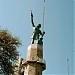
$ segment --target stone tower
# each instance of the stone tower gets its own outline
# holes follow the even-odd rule
[[[42,75],[42,70],[43,72],[46,68],[46,64],[44,59],[43,58],[43,37],[45,33],[45,32],[40,30],[41,26],[41,24],[37,24],[39,25],[35,26],[33,20],[33,15],[31,11],[31,19],[33,31],[31,44],[32,45],[28,46],[27,54],[27,58],[25,59],[19,59],[15,67],[15,70],[14,75]]]
[[[43,58],[43,49],[41,45],[37,44],[32,44],[28,47],[27,54],[27,59],[26,60],[22,62],[23,68],[23,75],[42,75],[42,71],[46,69],[46,64],[44,59]]]
[[[38,24],[36,27],[33,20],[33,14],[31,10],[31,20],[33,31],[32,38],[31,36],[32,39],[31,44],[32,45],[28,46],[27,55],[27,57],[25,61],[22,62],[23,68],[23,75],[42,75],[42,71],[46,69],[46,64],[44,59],[43,58],[43,37],[45,33],[45,32],[40,30],[41,26],[41,24]]]

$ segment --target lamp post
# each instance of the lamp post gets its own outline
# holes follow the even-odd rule
[[[67,57],[67,63],[68,75],[69,75],[69,59]]]

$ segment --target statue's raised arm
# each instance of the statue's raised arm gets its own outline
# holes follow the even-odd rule
[[[36,26],[34,25],[33,18],[33,14],[31,10],[31,20],[33,31],[31,38],[32,39],[31,44],[36,44],[43,45],[43,37],[45,33],[44,30],[42,33],[41,28],[41,24],[39,24]]]
[[[31,19],[32,27],[35,27],[33,20],[33,14],[31,10]]]

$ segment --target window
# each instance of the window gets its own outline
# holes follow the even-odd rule
[[[39,72],[38,75],[40,75]]]
[[[23,71],[21,75],[24,75],[24,71]]]

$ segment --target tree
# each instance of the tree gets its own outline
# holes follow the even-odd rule
[[[15,37],[12,36],[8,31],[9,30],[0,30],[0,74],[9,75],[13,74],[13,70],[14,72],[13,68],[14,68],[12,64],[16,61],[17,57],[18,55],[19,57],[19,54],[17,50],[17,49],[21,44],[19,38]]]

